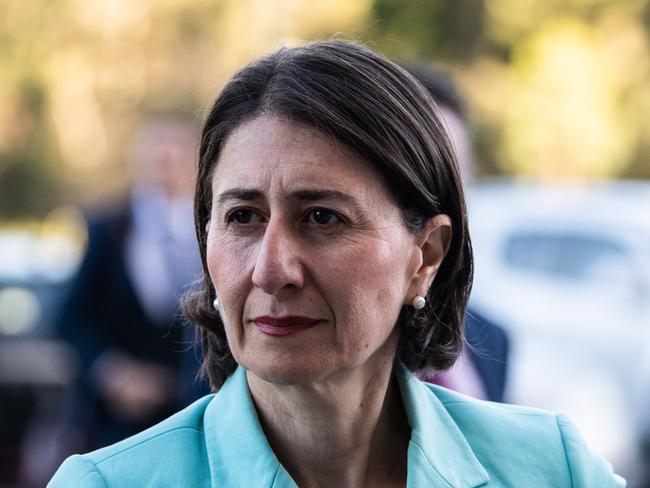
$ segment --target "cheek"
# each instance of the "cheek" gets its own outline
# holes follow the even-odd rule
[[[241,294],[241,290],[245,285],[252,269],[250,264],[254,251],[251,246],[235,245],[232,241],[225,237],[217,237],[208,240],[207,247],[207,259],[208,269],[212,283],[219,295],[220,301],[225,304],[237,301],[237,296]]]
[[[326,255],[322,261],[322,265],[324,269],[331,271],[331,281],[341,286],[353,288],[359,295],[365,297],[364,301],[372,300],[378,302],[389,300],[394,301],[395,297],[401,295],[405,290],[405,285],[408,281],[410,256],[407,256],[405,248],[401,243],[386,240],[374,239],[361,245],[351,246],[334,253]]]
[[[354,246],[324,255],[319,265],[324,272],[322,284],[330,289],[329,295],[334,300],[331,304],[338,319],[347,322],[354,322],[353,327],[358,328],[369,327],[381,334],[392,329],[401,309],[408,282],[408,258],[404,253],[403,246],[385,240],[373,240],[365,245]]]

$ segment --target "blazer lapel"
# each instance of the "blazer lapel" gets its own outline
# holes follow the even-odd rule
[[[439,487],[469,488],[481,486],[489,482],[489,475],[476,457],[467,441],[456,423],[430,388],[408,371],[402,363],[398,363],[396,372],[404,404],[412,431],[408,454],[408,471],[407,488],[424,486]]]
[[[248,486],[276,488],[298,488],[290,476],[276,458],[265,436],[258,419],[248,388],[245,369],[240,366],[227,380],[205,411],[204,423],[206,443],[211,475],[211,484],[212,488],[228,486]]]

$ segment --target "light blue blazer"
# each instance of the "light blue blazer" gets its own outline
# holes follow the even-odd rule
[[[412,432],[408,452],[407,487],[519,487],[552,488],[575,487],[604,488],[625,486],[624,480],[613,473],[609,465],[590,451],[571,422],[562,416],[539,410],[479,401],[420,381],[400,365],[397,376]],[[273,453],[264,435],[249,393],[245,370],[239,367],[217,394],[204,397],[156,426],[116,444],[88,454],[72,456],[63,463],[47,487],[54,488],[234,487],[296,487],[295,483]]]

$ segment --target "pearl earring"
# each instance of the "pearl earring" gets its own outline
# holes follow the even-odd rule
[[[215,298],[213,302],[213,306],[216,311],[219,311],[220,303],[218,298]]]
[[[423,297],[419,295],[415,296],[412,302],[412,306],[417,310],[420,310],[424,308],[426,304],[426,299]]]

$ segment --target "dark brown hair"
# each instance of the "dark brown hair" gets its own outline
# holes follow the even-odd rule
[[[230,133],[243,122],[261,115],[277,115],[313,128],[354,150],[383,177],[401,209],[405,224],[413,232],[420,231],[429,218],[441,213],[449,215],[453,228],[451,246],[428,293],[426,307],[418,312],[409,306],[403,307],[396,325],[401,328],[398,356],[410,370],[446,369],[456,361],[463,343],[463,320],[472,280],[472,257],[463,192],[452,147],[437,116],[435,103],[423,87],[409,74],[394,63],[353,41],[325,40],[294,48],[284,48],[252,62],[234,75],[224,88],[209,112],[202,131],[195,198],[195,223],[203,266],[203,278],[198,290],[187,295],[184,300],[183,310],[188,319],[201,327],[201,341],[204,353],[203,371],[209,378],[214,389],[218,389],[237,366],[228,345],[222,321],[211,305],[215,297],[206,262],[206,225],[210,219],[212,199],[211,179],[222,148]]]

